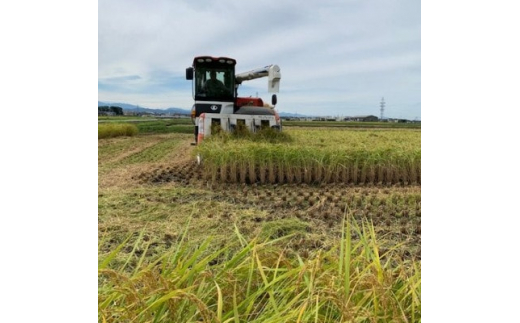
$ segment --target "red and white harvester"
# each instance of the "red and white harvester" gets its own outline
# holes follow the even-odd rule
[[[236,60],[227,57],[198,56],[194,58],[192,67],[186,68],[186,80],[193,80],[192,87],[193,97],[195,101],[191,111],[192,120],[195,126],[195,144],[199,143],[210,135],[217,125],[224,131],[233,132],[242,127],[254,133],[265,127],[273,128],[278,131],[282,130],[281,120],[274,108],[277,102],[276,94],[272,94],[271,107],[263,102],[261,98],[245,97],[238,97],[238,87],[244,81],[251,80],[263,77],[268,77],[268,93],[278,93],[281,76],[280,69],[277,65],[270,65],[243,73],[235,74]]]

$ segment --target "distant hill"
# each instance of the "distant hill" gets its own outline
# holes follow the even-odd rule
[[[279,112],[279,116],[281,117],[298,118],[306,118],[310,116],[298,114],[297,113],[293,113]]]
[[[120,107],[125,111],[140,112],[144,113],[175,114],[190,114],[192,110],[172,107],[165,109],[158,109],[148,108],[140,106],[124,103],[110,102],[106,102],[98,101],[98,106],[116,106]],[[303,118],[308,116],[295,113],[279,112],[280,117],[292,117],[290,118],[298,117]]]

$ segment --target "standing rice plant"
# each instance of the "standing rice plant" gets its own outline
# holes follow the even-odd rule
[[[324,156],[328,153],[325,151],[321,152],[321,153],[314,150],[314,151],[309,150],[308,154],[309,164],[309,168],[311,175],[311,182],[313,183],[317,183],[321,182],[322,178],[322,170],[321,166],[323,165],[323,160]]]
[[[285,160],[284,162],[285,175],[286,177],[287,183],[291,184],[294,183],[295,177],[294,171],[294,167],[291,165],[289,165]]]
[[[312,170],[313,166],[311,162],[308,160],[304,160],[302,164],[303,164],[303,173],[304,179],[303,177],[304,183],[309,184],[312,182]]]
[[[329,151],[326,161],[324,163],[324,173],[323,182],[326,183],[341,182],[340,177],[341,170],[339,166],[340,166],[341,162],[341,154],[336,151]]]
[[[244,160],[240,160],[239,165],[239,173],[240,183],[244,184],[247,182],[248,168],[247,162]]]
[[[269,160],[267,165],[268,169],[268,181],[271,185],[272,184],[276,183],[276,178],[275,165],[273,161],[274,160]]]
[[[212,166],[211,168],[210,166],[211,176],[211,182],[213,183],[217,182],[220,178],[220,168],[216,166]]]
[[[332,183],[333,177],[334,172],[335,174],[336,165],[332,164],[329,164],[325,166],[324,167],[323,183]]]
[[[137,135],[139,131],[136,125],[132,124],[124,123],[107,123],[105,124],[98,124],[98,139],[110,138],[122,136],[132,136]]]
[[[357,159],[356,159],[352,165],[350,169],[350,182],[351,182],[357,185],[359,176],[358,177],[359,171],[359,163]]]
[[[237,183],[238,181],[238,163],[235,159],[234,161],[230,161],[229,170],[229,178],[231,183]]]
[[[366,161],[365,160],[362,164],[360,171],[359,184],[366,184],[367,182],[368,165]]]
[[[221,167],[219,169],[220,173],[219,180],[223,182],[228,182],[230,178],[230,168],[233,160],[232,159],[229,153],[228,154],[225,150],[221,150],[221,154],[217,156],[216,155],[216,160],[217,164]]]
[[[258,165],[259,171],[259,180],[261,184],[265,184],[266,182],[266,177],[267,169],[265,164],[260,164]]]
[[[251,167],[251,162],[254,161],[254,152],[250,150],[247,154],[243,154],[239,155],[237,159],[236,159],[239,165],[240,169],[240,182],[242,183],[246,183],[248,182],[252,183],[256,182],[256,177],[254,174],[255,167]],[[253,171],[251,174],[251,170]],[[251,177],[250,179],[248,178]]]
[[[280,146],[276,144],[276,146],[271,147],[269,156],[274,166],[275,180],[276,183],[282,183],[285,181],[283,152]]]
[[[397,166],[399,170],[399,182],[400,182],[406,185],[409,183],[410,178],[409,174],[410,166],[410,161],[402,152],[398,152],[398,161]]]
[[[386,163],[387,167],[386,168],[386,173],[387,177],[386,180],[386,184],[391,185],[399,182],[400,175],[399,174],[399,165],[398,167],[399,160],[397,155],[392,152],[388,152],[387,155],[386,159]]]
[[[410,176],[411,182],[412,184],[416,184],[421,181],[420,180],[420,150],[418,151],[414,151],[414,154],[410,156]]]
[[[390,163],[386,165],[385,171],[386,178],[385,176],[385,184],[390,185],[394,183],[395,182],[394,178],[396,177],[394,176],[395,170],[395,166],[394,166]]]
[[[324,165],[323,177],[321,182],[324,183],[331,183],[333,171],[333,166],[329,165],[325,166]]]
[[[228,165],[224,164],[221,164],[219,170],[219,177],[220,181],[224,182],[228,182]]]
[[[383,163],[384,162],[381,162],[377,164],[376,171],[376,179],[377,183],[379,183],[383,184],[385,179],[385,168],[386,168]]]
[[[339,165],[341,177],[341,182],[346,184],[347,183],[348,183],[350,177],[349,170],[349,166],[348,166],[344,164],[341,164]]]
[[[256,183],[258,179],[257,172],[257,168],[254,160],[249,160],[248,163],[248,176],[250,183]]]
[[[367,177],[369,185],[370,184],[376,184],[376,166],[373,164],[369,164],[368,168],[368,172]]]
[[[295,180],[295,183],[299,184],[303,183],[303,167],[293,167],[293,171]]]
[[[294,182],[298,184],[304,183],[303,182],[303,167],[302,160],[299,156],[300,152],[294,149],[293,148],[287,156],[286,163],[287,163],[289,168],[291,168],[291,172],[294,178]]]
[[[285,169],[283,161],[281,161],[277,163],[277,182],[280,183],[284,183],[289,181],[286,181],[286,169]]]
[[[284,246],[295,234],[270,240],[246,240],[235,226],[236,242],[218,249],[211,248],[212,242],[210,238],[197,245],[191,245],[187,239],[188,226],[173,248],[150,260],[145,259],[145,253],[140,255],[137,267],[114,266],[112,260],[124,249],[122,244],[100,262],[98,273],[98,314],[100,322],[299,322],[421,322],[421,287],[420,264],[402,261],[396,254],[397,246],[382,253],[372,224],[363,220],[359,225],[348,212],[343,222],[342,238],[328,251],[320,251],[305,259],[287,250]],[[144,241],[142,232],[134,245],[144,249],[150,242]],[[134,253],[128,256],[128,261],[138,256]]]
[[[419,160],[416,164],[417,183],[420,184],[421,184],[421,161]]]
[[[369,184],[375,184],[377,179],[376,176],[376,172],[377,166],[379,163],[381,159],[378,153],[374,151],[374,153],[368,156],[367,157],[365,161],[366,173],[366,182]]]

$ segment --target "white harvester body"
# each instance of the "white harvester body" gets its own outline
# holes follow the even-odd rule
[[[198,135],[197,142],[200,143],[207,137],[211,135],[212,131],[215,131],[215,126],[218,126],[220,130],[227,132],[234,132],[241,127],[243,127],[252,133],[258,132],[262,129],[267,127],[268,128],[278,129],[280,121],[275,115],[257,115],[235,114],[220,114],[202,113],[198,119]]]
[[[238,97],[238,87],[245,81],[264,77],[268,77],[268,93],[278,93],[281,77],[280,68],[276,65],[270,65],[243,73],[235,74],[236,60],[226,57],[199,56],[194,58],[193,66],[186,69],[186,79],[193,80],[193,95],[195,102],[192,109],[192,120],[195,126],[195,143],[199,143],[205,138],[211,136],[212,130],[217,123],[220,127],[220,131],[233,132],[243,126],[250,132],[254,133],[265,127],[269,127],[278,131],[282,130],[281,120],[275,109],[277,98],[275,94],[272,95],[271,105],[264,103],[261,98],[245,97]]]

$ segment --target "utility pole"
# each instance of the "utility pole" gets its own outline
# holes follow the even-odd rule
[[[380,121],[383,121],[384,112],[384,108],[385,104],[384,97],[382,97],[382,99],[380,103],[380,108],[381,106],[380,113]]]

